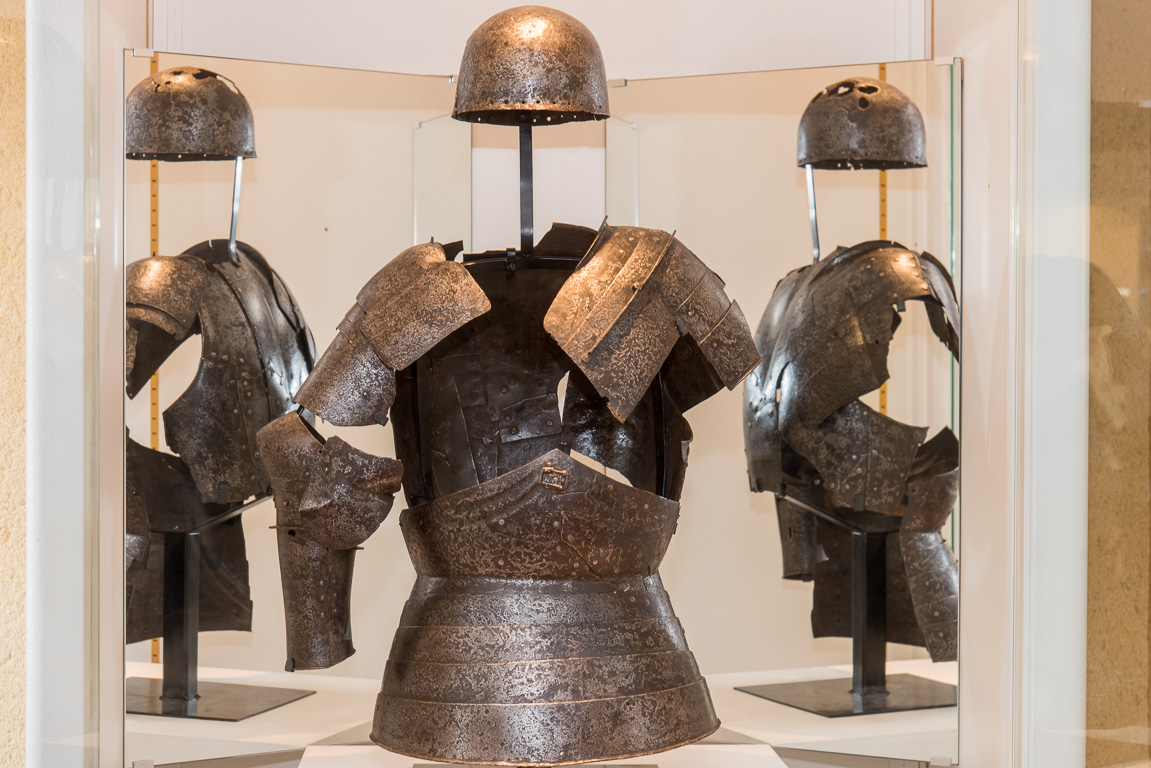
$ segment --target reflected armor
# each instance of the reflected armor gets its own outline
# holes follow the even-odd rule
[[[240,242],[235,263],[229,257],[226,240],[206,241],[175,257],[153,257],[132,263],[127,267],[126,292],[128,331],[126,370],[128,396],[134,397],[171,353],[191,334],[202,334],[201,362],[191,386],[163,413],[167,441],[175,456],[127,441],[128,643],[162,634],[163,588],[163,531],[187,531],[270,493],[270,483],[255,443],[258,430],[285,410],[311,368],[316,352],[301,312],[283,282],[256,250]],[[251,605],[243,534],[238,516],[201,532],[201,630],[251,630]]]
[[[958,579],[956,562],[939,531],[950,514],[958,491],[958,441],[947,427],[925,443],[927,429],[908,426],[870,409],[858,399],[888,380],[887,355],[905,300],[923,301],[932,330],[958,359],[958,308],[950,275],[930,253],[917,254],[889,241],[876,241],[838,250],[813,265],[794,270],[780,281],[761,320],[756,339],[764,361],[745,382],[745,441],[752,491],[776,492],[785,579],[815,580],[813,635],[851,637],[851,532],[815,516],[806,506],[829,512],[865,530],[895,534],[887,537],[887,640],[926,647],[935,662],[956,658]]]
[[[491,764],[562,764],[646,754],[700,739],[719,727],[707,690],[656,572],[675,528],[691,430],[681,412],[725,387],[734,387],[760,360],[739,307],[724,295],[723,282],[668,232],[632,227],[583,228],[557,224],[513,270],[502,252],[453,258],[459,249],[428,243],[403,251],[368,282],[296,402],[337,425],[393,422],[408,506],[399,520],[418,577],[394,639],[375,713],[371,738],[389,750],[425,759]],[[373,530],[389,502],[399,464],[385,460],[351,480],[358,508],[375,510],[358,534],[332,547],[304,529],[346,514],[336,485],[315,493],[330,470],[319,452],[289,460],[306,441],[298,415],[289,414],[260,433],[260,444],[272,469],[282,532],[292,518],[294,537],[281,536],[281,566],[288,596],[305,591],[337,569],[350,573],[351,548]],[[346,655],[346,616],[288,600],[288,668],[322,668]],[[348,583],[338,582],[319,599],[344,606]],[[329,550],[325,559],[308,559],[301,537]]]

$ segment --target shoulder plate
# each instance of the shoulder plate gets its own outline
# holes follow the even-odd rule
[[[333,424],[350,427],[384,422],[395,395],[395,371],[406,368],[453,331],[490,310],[490,302],[463,265],[447,259],[442,245],[430,242],[404,250],[372,277],[359,293],[355,304],[340,324],[337,335],[297,394],[295,401]]]
[[[406,368],[448,335],[466,323],[490,310],[490,302],[463,265],[447,259],[443,247],[437,243],[426,243],[406,249],[379,271],[357,295],[356,305],[345,320],[362,333],[380,360],[395,371]]]
[[[207,268],[199,260],[181,255],[176,257],[156,256],[130,263],[126,269],[125,294],[128,320],[140,320],[158,326],[177,339],[183,339],[194,324],[209,274]]]
[[[637,227],[613,227],[605,225],[579,266],[560,291],[545,318],[545,328],[594,385],[597,391],[609,400],[609,408],[620,422],[627,419],[683,335],[690,336],[719,383],[693,402],[679,405],[685,408],[714,393],[720,386],[734,387],[760,360],[741,308],[725,295],[722,280],[669,232]]]

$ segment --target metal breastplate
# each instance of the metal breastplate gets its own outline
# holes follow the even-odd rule
[[[180,268],[200,275],[199,285],[191,288],[182,281],[133,279],[138,273],[162,274],[167,260],[161,256],[129,266],[128,319],[138,327],[133,368],[129,373],[129,394],[133,396],[189,332],[202,334],[201,363],[188,389],[163,413],[169,447],[186,462],[206,503],[242,502],[268,493],[269,481],[255,449],[257,431],[285,411],[311,368],[315,355],[310,334],[292,295],[256,250],[240,243],[236,263],[228,258],[226,241],[205,241],[171,260],[189,263]],[[157,313],[170,317],[158,319]]]
[[[389,658],[373,726],[372,739],[394,751],[433,759],[560,763],[652,752],[701,738],[718,727],[710,697],[656,573],[679,516],[677,502],[661,495],[681,489],[690,430],[659,376],[624,422],[616,419],[605,399],[544,329],[543,319],[570,273],[574,260],[564,267],[520,269],[510,281],[503,268],[471,272],[491,303],[491,310],[452,334],[399,376],[392,413],[410,506],[399,521],[418,575]],[[572,450],[620,471],[633,486],[611,479],[570,454]]]
[[[656,571],[676,525],[679,503],[626,486],[554,449],[510,473],[404,511],[400,521],[417,573],[417,583],[402,615],[378,699],[371,737],[378,743],[401,753],[455,760],[560,763],[619,757],[660,750],[701,738],[719,727],[707,690]]]
[[[543,319],[564,282],[571,276],[574,260],[563,267],[521,269],[508,281],[503,268],[473,271],[473,276],[491,303],[491,309],[439,343],[412,366],[397,374],[396,399],[391,412],[397,435],[397,454],[405,466],[404,488],[411,506],[492,480],[552,450],[575,451],[621,472],[636,488],[677,498],[682,484],[691,432],[676,403],[667,393],[662,373],[638,402],[625,422],[613,417],[609,404],[544,329]]]

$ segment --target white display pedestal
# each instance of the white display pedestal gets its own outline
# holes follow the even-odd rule
[[[601,765],[610,766],[642,768],[658,767],[663,768],[786,768],[785,764],[768,745],[690,745],[659,754],[604,763],[591,763],[587,768],[595,768]],[[411,768],[415,765],[449,765],[400,756],[374,746],[348,747],[320,746],[306,749],[298,768]]]
[[[842,666],[709,675],[707,679],[717,713],[726,728],[754,737],[774,746],[836,753],[890,758],[930,763],[933,759],[945,757],[957,763],[958,743],[958,720],[956,707],[851,717],[825,718],[734,690],[738,686],[791,682],[839,677],[851,678],[851,665]],[[956,685],[959,666],[954,662],[936,663],[923,659],[887,662],[887,674],[906,673]]]
[[[263,672],[200,668],[201,680],[311,689],[317,694],[240,722],[222,722],[136,715],[126,716],[125,761],[152,759],[156,765],[305,748],[309,747],[300,768],[354,768],[358,765],[403,768],[429,762],[398,756],[374,746],[354,747],[332,745],[333,736],[347,744],[364,741],[380,681],[307,673]],[[653,757],[625,760],[621,765],[657,765],[661,768],[727,768],[783,766],[767,745],[790,748],[926,762],[939,757],[957,757],[956,708],[830,719],[797,710],[734,690],[738,686],[851,676],[849,666],[708,675],[712,697],[727,737],[733,732],[767,744],[698,744]],[[910,673],[954,684],[957,664],[917,660],[889,662],[888,673]],[[160,677],[160,665],[127,663],[128,676]],[[362,762],[335,762],[339,755]]]

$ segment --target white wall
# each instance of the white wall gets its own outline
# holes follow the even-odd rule
[[[609,78],[645,78],[930,58],[931,0],[727,0],[723,3],[671,0],[657,3],[638,0],[550,0],[546,4],[576,16],[594,32],[603,50]],[[303,0],[153,0],[154,48],[174,52],[401,72],[448,74],[456,72],[465,40],[484,19],[514,4],[504,0],[468,0],[464,2],[418,2],[411,0],[344,0],[320,4]]]

